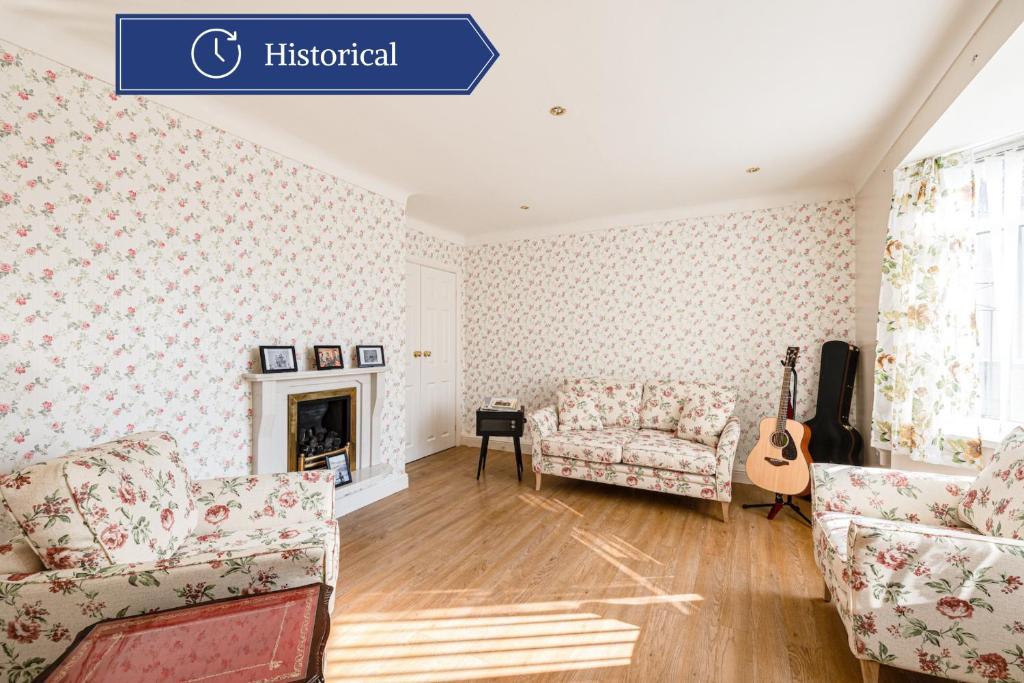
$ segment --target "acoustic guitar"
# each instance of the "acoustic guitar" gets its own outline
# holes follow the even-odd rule
[[[808,448],[810,430],[799,422],[787,418],[791,383],[793,372],[799,351],[799,347],[788,347],[786,355],[777,417],[766,417],[760,421],[759,437],[746,462],[746,471],[752,482],[762,488],[779,494],[796,495],[803,493],[809,488],[811,459]]]

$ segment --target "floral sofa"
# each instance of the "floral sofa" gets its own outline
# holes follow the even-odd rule
[[[833,599],[866,682],[876,682],[881,664],[964,681],[1024,681],[1024,470],[1024,428],[1009,435],[977,478],[825,464],[813,464],[812,490],[814,555],[824,579],[825,600]]]
[[[733,466],[740,433],[739,420],[732,414],[736,399],[729,390],[704,383],[663,380],[641,382],[606,379],[566,379],[557,390],[557,403],[531,412],[527,422],[532,444],[532,462],[539,491],[543,473],[720,501],[724,520],[728,521]]]
[[[15,683],[31,680],[63,652],[82,628],[104,619],[166,609],[226,597],[258,593],[318,582],[335,585],[338,549],[333,480],[329,472],[297,473],[191,481],[172,438],[165,433],[147,432],[87,448],[0,477],[0,611],[0,682]]]

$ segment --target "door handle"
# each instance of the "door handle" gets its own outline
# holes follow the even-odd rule
[[[414,351],[413,354],[414,357],[417,358],[421,357],[423,355],[421,351]]]
[[[426,357],[430,357],[432,354],[432,352],[430,351],[424,351],[423,354]]]

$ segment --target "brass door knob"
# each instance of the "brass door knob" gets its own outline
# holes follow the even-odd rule
[[[424,351],[423,354],[426,357],[430,357],[432,354],[432,352],[430,351]]]
[[[420,351],[414,351],[413,354],[414,357],[417,358],[421,357],[424,354]]]

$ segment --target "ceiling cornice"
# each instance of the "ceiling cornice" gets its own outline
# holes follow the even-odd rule
[[[692,218],[702,217],[805,203],[811,203],[853,197],[852,188],[846,183],[805,188],[801,190],[739,199],[685,206],[653,211],[597,217],[577,221],[509,230],[496,230],[467,237],[464,242],[470,246],[481,245],[569,234],[578,234],[632,226],[648,225]]]

